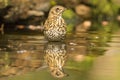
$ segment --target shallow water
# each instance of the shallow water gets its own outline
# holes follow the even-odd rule
[[[59,78],[62,80],[118,80],[120,79],[119,75],[120,65],[119,66],[120,58],[119,60],[120,54],[120,40],[120,31],[119,29],[116,33],[112,33],[101,31],[102,32],[91,31],[87,33],[84,33],[70,34],[65,41],[61,42],[48,42],[45,40],[43,35],[28,35],[18,34],[20,35],[9,34],[1,35],[0,38],[0,80],[58,80]]]

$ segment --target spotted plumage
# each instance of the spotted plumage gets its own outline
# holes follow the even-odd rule
[[[64,65],[66,60],[67,55],[66,54],[66,45],[63,43],[53,42],[55,43],[47,43],[44,49],[45,55],[44,59],[45,57],[45,62],[46,62],[49,68],[51,73],[54,77],[61,78],[67,75],[68,74],[64,73],[63,68]]]
[[[65,8],[61,6],[55,6],[52,8],[51,9],[48,16],[47,20],[45,21],[44,28],[44,32],[45,38],[49,41],[60,41],[64,39],[66,34],[66,24],[63,18],[62,17],[62,13],[64,12]]]

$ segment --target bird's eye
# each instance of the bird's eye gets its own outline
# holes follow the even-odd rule
[[[60,9],[58,8],[56,8],[56,12],[59,12]]]

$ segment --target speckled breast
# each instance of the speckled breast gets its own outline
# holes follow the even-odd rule
[[[53,27],[55,28],[52,27],[50,28],[46,31],[44,31],[45,37],[47,39],[50,41],[59,41],[64,39],[66,34],[66,30],[65,27]]]

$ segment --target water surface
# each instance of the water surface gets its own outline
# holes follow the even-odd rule
[[[120,30],[119,30],[115,33],[108,32],[103,30],[101,31],[92,31],[85,33],[78,33],[70,34],[65,41],[61,42],[49,42],[45,40],[43,35],[39,35],[39,34],[35,35],[29,34],[30,35],[16,34],[9,34],[1,35],[0,38],[0,80],[59,80],[59,78],[62,80],[119,80],[120,78],[119,76],[120,72],[119,73],[120,68],[119,61],[120,61],[119,56],[120,58],[120,34]]]

